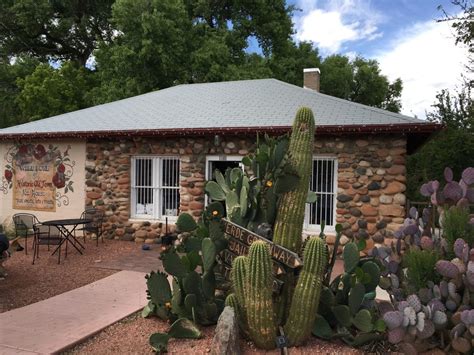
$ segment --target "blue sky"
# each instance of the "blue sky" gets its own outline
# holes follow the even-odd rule
[[[465,48],[455,46],[453,32],[448,23],[437,23],[436,20],[444,15],[436,7],[441,4],[449,14],[459,10],[452,6],[448,0],[328,0],[288,0],[289,4],[295,5],[302,11],[296,11],[293,19],[296,31],[295,39],[309,41],[318,47],[323,56],[338,53],[354,56],[359,55],[379,61],[383,73],[392,80],[400,76],[404,83],[404,89],[402,97],[402,113],[423,118],[434,102],[436,93],[443,88],[454,89],[461,81],[461,73],[465,72],[464,68],[466,56]]]

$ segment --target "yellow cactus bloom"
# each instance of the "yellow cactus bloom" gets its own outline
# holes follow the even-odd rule
[[[220,213],[216,210],[214,210],[213,212],[212,210],[212,215],[215,216],[216,216]]]
[[[270,180],[269,179],[266,183],[267,188],[268,187],[272,187],[273,186],[273,182]]]

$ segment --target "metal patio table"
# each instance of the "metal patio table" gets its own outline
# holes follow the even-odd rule
[[[74,248],[82,255],[81,249],[85,249],[84,245],[80,243],[78,239],[74,237],[74,232],[79,225],[87,224],[92,222],[92,219],[75,218],[70,219],[62,219],[46,221],[42,222],[43,225],[57,227],[62,237],[62,240],[52,254],[53,255],[61,248],[62,244],[66,243],[66,258],[67,256],[67,242],[71,243]],[[80,248],[75,244],[77,243]]]

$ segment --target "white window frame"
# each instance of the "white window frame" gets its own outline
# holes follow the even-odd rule
[[[334,162],[333,181],[333,216],[332,225],[326,225],[324,229],[325,233],[330,232],[330,233],[335,232],[336,218],[337,201],[338,179],[338,160],[336,156],[332,155],[313,155],[312,164],[312,170],[315,161],[320,160],[330,160]],[[321,230],[321,226],[317,224],[309,224],[310,204],[306,204],[305,213],[304,228],[305,232],[310,233],[319,233]],[[310,187],[311,185],[313,171],[310,178]],[[319,191],[314,191],[318,194],[322,194]],[[331,193],[324,193],[329,195]]]
[[[173,189],[180,190],[180,173],[181,162],[179,156],[157,155],[137,155],[131,157],[131,171],[130,175],[131,177],[131,218],[134,219],[159,220],[165,220],[166,217],[171,221],[176,221],[179,215],[180,203],[180,196],[178,203],[178,210],[176,216],[161,214],[162,200],[162,191],[168,189]],[[151,167],[152,175],[152,183],[150,187],[152,189],[153,199],[153,214],[138,214],[136,210],[137,205],[136,202],[136,190],[140,187],[136,185],[136,161],[139,159],[151,159],[152,161]],[[178,186],[162,186],[162,175],[164,171],[163,164],[163,160],[168,159],[178,160]]]
[[[214,161],[225,161],[238,162],[240,167],[244,170],[244,165],[242,164],[242,160],[245,156],[237,155],[228,155],[222,154],[224,155],[207,155],[206,158],[205,177],[206,181],[212,180],[213,176],[213,171],[211,171],[211,163]],[[207,206],[209,201],[208,200],[208,196],[209,195],[205,194],[205,206]]]

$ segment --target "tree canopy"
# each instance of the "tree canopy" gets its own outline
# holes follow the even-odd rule
[[[472,71],[472,67],[467,67],[463,83],[459,89],[452,91],[444,89],[438,93],[432,111],[427,114],[427,119],[434,122],[441,123],[446,127],[426,144],[415,154],[408,158],[408,188],[407,193],[409,198],[416,200],[422,199],[419,189],[423,183],[429,180],[435,180],[442,181],[445,167],[450,167],[453,171],[455,176],[459,176],[465,168],[474,166],[474,106],[472,94],[473,84],[468,78]],[[471,1],[465,0],[453,0],[452,2],[461,11],[459,16],[450,16],[444,12],[445,17],[439,21],[449,21],[455,31],[456,37],[456,44],[468,46],[468,61],[473,64],[474,36],[474,7]]]
[[[5,103],[0,109],[0,127],[38,119],[92,105],[112,101],[179,84],[262,78],[273,77],[299,86],[303,85],[303,69],[309,67],[321,67],[321,91],[330,95],[396,112],[400,112],[401,79],[391,82],[381,73],[377,61],[361,58],[350,60],[347,56],[335,55],[322,59],[316,47],[306,42],[294,42],[292,16],[294,9],[283,0],[245,2],[234,0],[107,0],[103,1],[85,0],[4,0],[0,5],[0,102]]]

